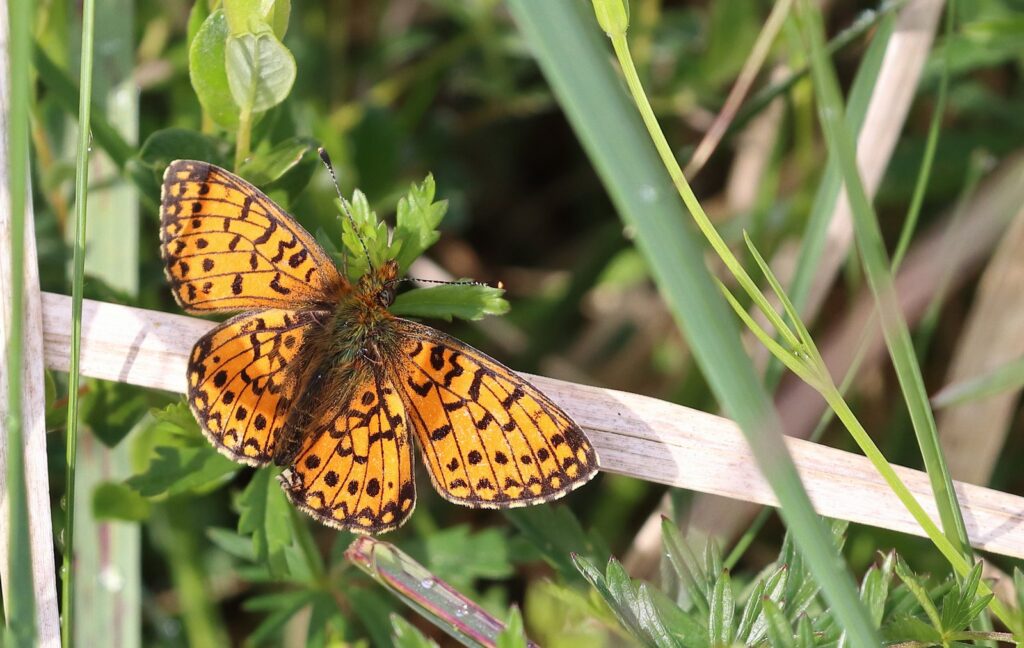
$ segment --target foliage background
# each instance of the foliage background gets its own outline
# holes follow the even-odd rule
[[[513,308],[501,322],[437,324],[518,369],[647,394],[712,412],[718,408],[621,222],[504,4],[495,0],[361,1],[293,2],[283,42],[295,59],[296,79],[285,100],[255,122],[251,144],[269,192],[309,229],[340,240],[332,188],[311,147],[319,142],[332,154],[345,194],[361,188],[379,214],[390,217],[409,186],[431,172],[448,207],[440,240],[427,254],[452,275],[504,285]],[[78,596],[77,619],[83,636],[110,636],[106,594],[141,612],[141,627],[119,624],[114,632],[160,645],[203,645],[247,639],[253,643],[363,641],[385,646],[392,641],[389,614],[398,610],[425,631],[426,625],[341,558],[350,537],[321,528],[284,510],[268,472],[253,473],[211,456],[176,397],[87,380],[82,389],[83,423],[76,539],[88,554],[95,524],[115,534],[119,560],[81,564],[101,575],[99,597]],[[155,207],[159,173],[172,158],[190,156],[232,164],[234,135],[204,117],[189,75],[189,39],[200,17],[189,2],[144,3],[104,0],[97,4],[96,114],[123,142],[94,123],[86,296],[176,312],[160,265]],[[543,645],[574,645],[585,639],[612,644],[625,638],[609,610],[598,603],[567,556],[574,551],[601,564],[611,555],[632,556],[635,575],[658,576],[643,564],[638,531],[663,502],[664,488],[605,474],[558,506],[502,513],[471,511],[443,503],[425,483],[413,521],[388,539],[503,619],[512,603],[522,605],[527,631]],[[887,242],[894,246],[923,152],[945,51],[951,52],[949,100],[923,210],[922,230],[931,226],[994,165],[1019,150],[1024,139],[1020,5],[1011,0],[960,3],[952,39],[940,37],[876,203]],[[722,103],[767,15],[768,3],[634,1],[630,42],[652,102],[679,157],[685,160]],[[737,163],[751,140],[731,136],[692,183],[728,242],[741,245],[745,229],[767,257],[801,237],[825,155],[808,84],[801,81],[782,96],[758,172],[744,175]],[[79,5],[56,1],[39,3],[35,19],[37,94],[33,107],[34,197],[43,289],[70,294],[69,271]],[[919,466],[912,430],[887,365],[865,368],[851,399],[891,462]],[[915,324],[929,390],[942,386],[975,298],[976,276],[941,295],[932,318]],[[896,547],[915,570],[945,575],[947,567],[925,541],[852,526],[844,552],[854,573],[863,573],[881,551]],[[855,256],[811,331],[824,336],[842,325],[863,282]],[[735,578],[747,583],[779,553],[783,527],[772,518],[734,568]],[[51,457],[52,493],[63,493],[65,378],[54,375]],[[989,482],[1000,490],[1021,493],[1019,415]],[[846,28],[873,2],[832,2],[827,13],[830,35]],[[842,81],[849,82],[872,36],[869,30],[835,55]],[[769,60],[796,68],[804,61],[799,37],[784,31]],[[671,514],[683,517],[692,495],[671,493]],[[845,434],[826,431],[825,441],[848,446]],[[1006,319],[1024,309],[1024,304],[1007,304]],[[61,526],[62,501],[55,501],[55,529]],[[1005,572],[1014,561],[996,560]]]

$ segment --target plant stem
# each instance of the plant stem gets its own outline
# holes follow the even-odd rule
[[[66,515],[62,572],[62,643],[66,646],[73,646],[74,603],[72,599],[74,540],[75,490],[75,469],[77,457],[81,332],[84,280],[86,225],[87,219],[88,167],[90,147],[90,124],[93,59],[93,46],[95,30],[95,0],[85,0],[83,7],[79,107],[79,133],[76,164],[76,212],[73,253],[72,318],[72,330],[67,419],[66,464]]]
[[[234,170],[237,172],[246,159],[250,156],[251,138],[252,114],[248,107],[243,107],[240,112],[238,128],[236,138],[236,147],[234,165]]]
[[[702,233],[728,269],[790,347],[796,349],[801,347],[800,342],[769,303],[711,223],[691,188],[661,129],[651,106],[643,89],[631,57],[627,40],[624,32],[619,34],[610,34],[612,45],[623,72],[628,87],[661,159],[682,199]]]

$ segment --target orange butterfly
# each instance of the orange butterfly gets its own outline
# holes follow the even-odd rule
[[[164,175],[161,210],[161,252],[176,301],[189,313],[244,311],[205,334],[193,348],[188,366],[188,402],[205,435],[220,452],[252,467],[274,463],[288,468],[279,478],[290,499],[301,509],[327,525],[360,533],[380,533],[397,528],[409,517],[415,505],[414,460],[410,431],[415,431],[433,485],[444,498],[472,507],[504,508],[551,501],[582,485],[597,472],[597,456],[581,428],[558,406],[508,368],[479,351],[432,328],[390,314],[399,267],[393,260],[371,269],[353,285],[339,273],[329,256],[299,224],[254,186],[222,168],[201,161],[172,161]]]

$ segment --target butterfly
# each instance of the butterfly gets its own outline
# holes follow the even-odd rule
[[[174,297],[183,310],[196,314],[240,312],[201,337],[192,349],[187,366],[187,399],[201,430],[218,451],[236,461],[253,466],[285,466],[279,480],[288,497],[299,508],[328,526],[368,535],[399,528],[412,513],[416,499],[413,440],[415,436],[433,486],[447,500],[471,507],[504,508],[546,502],[562,496],[589,480],[599,467],[595,450],[581,428],[560,407],[511,370],[485,354],[433,328],[391,314],[400,267],[394,260],[381,263],[352,283],[343,276],[323,248],[295,220],[257,188],[223,168],[201,161],[177,160],[164,171],[161,200],[161,253]]]

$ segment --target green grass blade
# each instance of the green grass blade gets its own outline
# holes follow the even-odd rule
[[[966,380],[948,385],[932,397],[931,402],[937,408],[943,408],[962,404],[989,397],[1007,391],[1024,387],[1024,356],[1002,365],[985,374]]]
[[[7,630],[12,645],[33,645],[36,638],[35,607],[24,460],[21,393],[23,347],[24,255],[25,221],[29,167],[28,144],[30,89],[27,58],[34,6],[32,0],[19,0],[8,3],[9,90],[10,104],[7,125],[7,158],[9,165],[9,179],[10,213],[11,248],[9,252],[11,291],[9,343],[6,354],[8,383],[7,402],[7,477],[9,503],[8,574],[10,579],[6,589],[9,599],[5,601]]]
[[[66,457],[66,520],[64,532],[64,552],[62,570],[62,643],[67,646],[72,645],[74,617],[73,585],[74,581],[74,559],[75,472],[77,456],[79,395],[79,370],[85,255],[86,222],[88,199],[88,163],[90,148],[90,129],[84,126],[90,123],[93,58],[93,45],[95,34],[95,0],[85,0],[83,7],[80,78],[79,133],[76,162],[76,207],[72,296],[72,335],[68,394]]]
[[[890,267],[876,216],[857,169],[852,135],[844,123],[844,110],[833,68],[824,51],[820,12],[806,0],[802,0],[798,14],[803,22],[803,32],[811,50],[812,73],[823,128],[830,152],[839,162],[850,203],[856,237],[863,267],[880,313],[884,336],[907,404],[946,535],[959,551],[967,551],[968,544],[966,530],[947,466],[942,456],[935,423],[928,401],[909,331],[897,304]]]
[[[673,315],[690,342],[700,366],[721,403],[744,431],[759,465],[781,503],[784,517],[838,617],[850,631],[854,646],[878,646],[878,638],[821,520],[816,516],[783,444],[779,421],[740,344],[738,330],[702,261],[702,249],[681,205],[633,105],[622,89],[622,82],[608,62],[608,48],[583,3],[536,0],[510,0],[509,7],[578,136],[602,178],[623,220],[635,229],[637,244],[649,261],[654,276]]]

